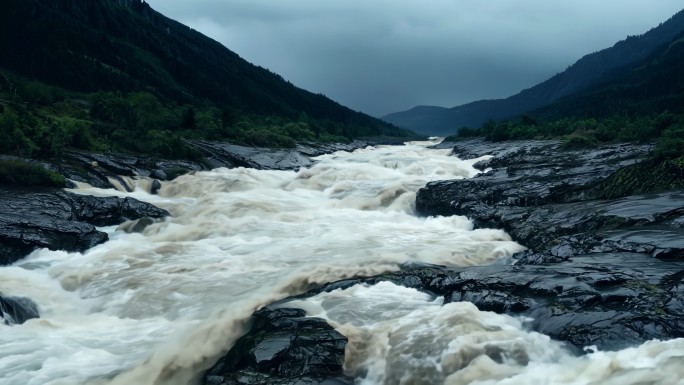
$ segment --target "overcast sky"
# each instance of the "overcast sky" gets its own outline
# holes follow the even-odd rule
[[[250,62],[269,69],[302,88],[325,95],[349,107],[377,116],[407,109],[417,105],[435,105],[451,107],[475,100],[506,97],[540,82],[561,71],[584,55],[610,46],[629,35],[638,35],[656,26],[684,7],[682,0],[260,0],[146,0],[154,9],[215,39]]]

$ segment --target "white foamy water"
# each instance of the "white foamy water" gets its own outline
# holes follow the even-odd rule
[[[473,163],[448,156],[448,150],[429,150],[426,143],[412,143],[402,147],[379,147],[322,156],[313,167],[295,172],[224,168],[185,176],[164,184],[159,195],[146,194],[143,183],[129,183],[143,188],[130,193],[80,186],[76,193],[130,196],[167,208],[174,216],[147,228],[143,234],[126,234],[107,227],[111,240],[82,254],[40,250],[13,266],[0,268],[0,293],[28,297],[37,303],[42,317],[16,326],[0,326],[0,384],[188,385],[197,383],[198,376],[245,331],[245,321],[257,307],[305,291],[320,283],[396,270],[401,263],[416,261],[456,266],[504,263],[521,247],[500,230],[473,229],[465,217],[418,218],[414,214],[415,191],[431,180],[474,177]],[[347,370],[358,378],[359,384],[485,384],[496,383],[527,384],[679,383],[684,342],[657,342],[616,353],[599,353],[581,358],[571,357],[545,336],[525,331],[523,320],[479,311],[469,303],[442,304],[442,299],[388,284],[361,286],[326,294],[295,304],[327,319],[349,338]]]

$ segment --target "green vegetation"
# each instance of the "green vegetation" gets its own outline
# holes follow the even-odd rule
[[[156,155],[164,158],[198,160],[201,155],[198,150],[186,143],[185,139],[204,139],[267,147],[294,147],[297,141],[346,142],[353,138],[377,134],[372,128],[321,119],[313,119],[303,112],[295,119],[280,116],[245,113],[229,107],[220,108],[212,103],[178,105],[173,101],[146,91],[79,93],[10,75],[4,76],[0,72],[0,134],[5,139],[0,144],[0,153],[28,157],[45,157],[56,156],[69,148],[96,151],[114,151]]]
[[[483,137],[487,140],[494,141],[562,138],[565,142],[562,148],[567,149],[594,147],[601,143],[620,142],[635,142],[659,141],[654,151],[654,157],[660,159],[675,159],[684,155],[684,114],[675,114],[667,111],[657,114],[645,115],[632,117],[624,114],[616,115],[601,120],[592,118],[578,119],[564,118],[543,122],[538,121],[526,115],[517,121],[489,122],[477,129],[464,128],[458,131],[456,135],[448,138],[450,140],[459,140],[470,137]]]
[[[165,169],[164,171],[167,175],[167,179],[170,180],[176,179],[178,177],[182,175],[186,174],[191,171],[190,170],[183,168],[178,167],[174,167],[174,168]]]
[[[680,160],[684,159],[682,156],[684,155],[684,125],[681,124],[671,127],[663,131],[663,133],[654,151],[654,155],[656,159],[672,159],[679,158]]]
[[[599,199],[613,199],[635,194],[640,194],[684,188],[684,157],[679,157],[674,159],[651,159],[641,163],[624,167],[618,170],[612,175],[595,186],[587,192],[587,196]]]
[[[29,163],[21,160],[7,159],[5,160],[0,160],[0,185],[31,186],[58,187],[65,187],[65,182],[64,177],[52,171],[46,169],[39,164]]]

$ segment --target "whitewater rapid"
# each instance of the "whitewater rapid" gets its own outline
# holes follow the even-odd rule
[[[448,155],[450,151],[429,149],[430,141],[398,146],[381,146],[320,156],[313,167],[296,171],[268,171],[239,168],[199,172],[164,183],[158,195],[150,195],[142,188],[130,193],[82,186],[73,192],[85,194],[131,196],[169,210],[173,217],[147,227],[143,234],[127,234],[109,226],[110,241],[82,253],[39,250],[12,266],[0,268],[0,290],[4,295],[28,297],[37,303],[41,317],[17,326],[0,325],[0,385],[154,385],[185,385],[198,383],[199,376],[245,332],[247,318],[259,307],[326,283],[349,277],[397,270],[400,264],[413,261],[453,266],[509,263],[512,253],[524,249],[499,229],[474,229],[464,216],[419,218],[414,213],[415,192],[431,180],[475,177],[478,171],[471,166],[480,159],[462,160]],[[577,358],[568,354],[557,341],[525,329],[526,320],[479,311],[470,303],[443,304],[443,299],[387,283],[371,286],[358,285],[286,304],[307,310],[308,315],[325,318],[349,339],[344,369],[362,385],[399,384],[684,384],[684,341],[656,342],[618,352],[600,352]],[[487,354],[494,348],[503,358],[496,362]]]

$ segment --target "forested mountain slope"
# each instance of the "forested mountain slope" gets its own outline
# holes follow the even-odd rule
[[[382,121],[342,106],[326,97],[298,88],[274,73],[249,63],[217,42],[192,29],[162,15],[140,0],[5,0],[0,3],[0,78],[0,104],[5,112],[11,109],[11,119],[27,120],[27,114],[48,125],[63,118],[73,118],[85,122],[96,138],[111,143],[114,131],[155,130],[175,135],[233,139],[260,144],[291,144],[287,139],[322,139],[335,140],[365,136],[398,136],[411,134]]]

